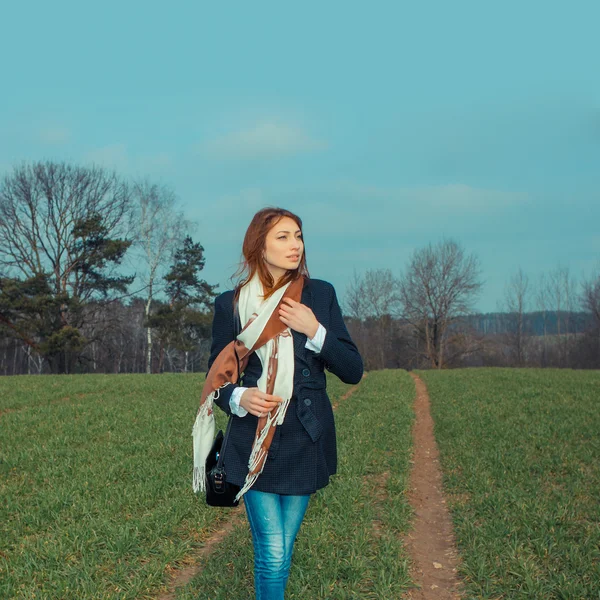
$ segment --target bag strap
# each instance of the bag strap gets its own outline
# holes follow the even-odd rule
[[[223,457],[224,457],[227,444],[233,419],[233,415],[229,419],[225,435],[223,440],[218,459],[217,464],[217,468],[222,468],[223,464]]]
[[[226,431],[217,463],[217,467],[220,468],[222,467],[223,458],[229,437],[229,435],[233,419],[233,414],[229,418],[227,427]],[[240,331],[240,327],[238,323],[239,319],[239,313],[238,304],[236,303],[234,307],[234,338],[236,338]]]
[[[240,332],[240,328],[241,330],[240,324],[239,307],[239,303],[234,302],[234,309],[233,313],[234,319],[234,339]]]

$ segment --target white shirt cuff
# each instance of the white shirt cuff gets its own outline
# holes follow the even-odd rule
[[[305,347],[306,348],[315,352],[315,353],[319,353],[321,351],[325,338],[327,332],[325,328],[321,323],[319,326],[315,335],[313,338],[307,340]]]
[[[240,401],[242,394],[249,388],[240,386],[234,389],[230,397],[229,405],[232,413],[237,416],[242,417],[246,416],[249,412],[240,405]]]
[[[249,412],[240,405],[240,400],[243,393],[249,388],[240,386],[233,390],[232,395],[231,393],[229,404],[231,412],[236,416],[243,417],[247,415]],[[307,340],[304,347],[317,353],[321,351],[325,338],[327,332],[325,328],[322,324],[320,324],[314,337]]]

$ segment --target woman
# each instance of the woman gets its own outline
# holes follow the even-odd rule
[[[220,294],[215,300],[209,373],[214,362],[233,342],[247,354],[242,362],[244,372],[239,383],[226,382],[213,397],[220,408],[233,418],[223,459],[228,481],[239,486],[253,538],[256,600],[283,600],[291,562],[293,545],[306,511],[310,495],[326,485],[337,469],[336,436],[332,407],[326,391],[325,367],[346,383],[357,384],[363,375],[362,359],[345,326],[333,286],[326,281],[308,278],[301,219],[289,211],[278,208],[266,208],[256,213],[246,232],[243,247],[245,277],[235,289]],[[233,310],[237,304],[239,318]]]

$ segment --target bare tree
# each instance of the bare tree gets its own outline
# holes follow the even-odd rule
[[[15,168],[0,184],[0,268],[13,277],[4,277],[0,283],[1,322],[10,333],[47,358],[57,372],[70,372],[71,362],[87,342],[80,334],[84,305],[94,298],[106,300],[111,290],[124,291],[133,278],[116,276],[114,271],[129,246],[126,216],[131,207],[129,187],[114,174],[99,168],[87,168],[52,162],[40,162]],[[9,290],[17,291],[11,296]]]
[[[377,334],[380,368],[385,368],[388,362],[386,359],[391,349],[395,331],[393,316],[398,314],[399,310],[398,293],[398,282],[393,276],[390,269],[368,269],[365,274],[365,297],[367,310],[375,321],[375,330]]]
[[[133,215],[133,227],[138,231],[134,245],[142,263],[146,265],[147,271],[140,276],[146,285],[147,293],[145,311],[146,320],[150,317],[152,300],[162,289],[156,289],[157,281],[160,281],[161,269],[166,270],[176,248],[183,240],[192,227],[192,223],[184,218],[183,212],[177,210],[177,198],[173,190],[166,186],[152,183],[147,180],[135,182],[133,189],[135,208]],[[152,373],[152,327],[146,326],[147,343],[146,362],[146,373]]]
[[[343,309],[344,314],[352,318],[358,331],[352,331],[350,332],[358,347],[361,354],[364,354],[367,348],[367,334],[366,321],[368,314],[366,303],[366,292],[364,279],[358,273],[355,268],[353,274],[353,278],[346,287]],[[366,369],[370,366],[365,364]]]
[[[395,314],[398,310],[397,280],[394,278],[390,269],[369,269],[365,272],[364,279],[364,287],[365,295],[364,299],[367,312],[369,315],[377,318],[387,315]]]
[[[391,348],[394,334],[393,314],[397,313],[397,283],[389,269],[370,269],[361,277],[355,270],[353,277],[346,290],[344,306],[344,313],[357,323],[358,330],[357,344],[359,348],[366,356],[366,369],[373,369],[384,368],[389,365],[388,354]]]
[[[527,343],[531,333],[525,322],[525,315],[528,309],[529,303],[529,279],[520,267],[517,273],[511,277],[509,282],[505,287],[504,304],[503,308],[506,313],[504,316],[506,330],[504,335],[508,346],[512,351],[516,365],[520,367],[524,365],[526,360]]]
[[[371,366],[375,368],[385,368],[388,362],[386,358],[390,350],[394,333],[393,315],[398,312],[397,280],[393,276],[390,269],[368,269],[360,280],[355,274],[355,279],[351,286],[349,295],[350,309],[352,316],[362,315],[365,328],[367,319],[372,320],[374,339],[370,347],[371,359],[377,352],[378,361]]]
[[[588,281],[584,281],[582,285],[583,291],[582,298],[582,302],[584,309],[590,312],[594,318],[595,325],[600,329],[600,268],[599,273],[591,277]]]
[[[368,315],[367,304],[367,292],[364,277],[363,279],[354,268],[353,277],[346,287],[344,305],[343,309],[345,314],[357,320],[364,321]]]
[[[560,265],[550,273],[549,282],[549,288],[555,314],[556,314],[557,338],[557,344],[559,351],[559,360],[560,366],[569,366],[570,362],[570,350],[574,340],[571,329],[570,317],[574,307],[574,303],[576,295],[574,279],[570,275],[569,268],[565,266]]]
[[[593,326],[592,331],[588,333],[594,342],[591,352],[595,349],[595,357],[591,360],[596,364],[596,368],[600,368],[600,265],[589,279],[582,282],[582,293],[580,298],[583,309],[592,314],[593,320]]]
[[[442,368],[445,360],[444,351],[449,342],[448,335],[453,325],[471,310],[471,304],[483,284],[477,280],[480,273],[477,258],[473,255],[466,257],[463,249],[454,240],[445,240],[433,247],[430,243],[426,248],[414,251],[405,273],[399,281],[399,290],[403,316],[415,329],[417,340],[415,352],[430,362],[432,367]],[[462,347],[458,351],[462,353],[475,351],[472,345],[467,351]]]
[[[541,366],[545,368],[548,364],[548,350],[547,346],[548,324],[548,313],[550,309],[549,301],[550,295],[550,291],[548,282],[544,273],[539,276],[535,293],[535,301],[538,309],[542,315],[543,328],[542,349]]]

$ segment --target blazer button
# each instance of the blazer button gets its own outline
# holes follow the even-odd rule
[[[310,406],[311,404],[311,400],[309,398],[305,398],[304,401],[304,402],[306,406]]]
[[[308,368],[304,368],[302,372],[302,374],[306,377],[310,376],[310,370]]]

